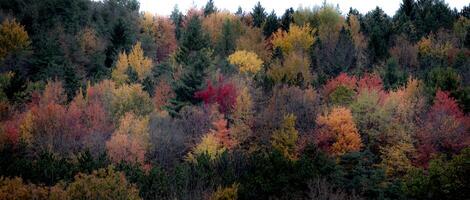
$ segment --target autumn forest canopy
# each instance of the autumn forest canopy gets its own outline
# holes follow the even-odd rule
[[[176,6],[169,17],[141,11],[138,0],[0,0],[0,199],[195,199],[220,200],[255,199],[470,199],[470,4],[461,10],[451,9],[444,0],[403,0],[394,16],[389,16],[379,7],[366,13],[360,13],[354,8],[342,14],[336,6],[326,3],[313,7],[286,8],[282,16],[268,10],[255,1],[251,10],[238,9],[235,13],[220,9],[210,0],[201,8],[195,7],[182,14]]]

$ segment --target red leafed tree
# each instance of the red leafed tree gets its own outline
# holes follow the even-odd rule
[[[354,76],[349,76],[345,73],[341,73],[340,75],[335,78],[330,80],[324,85],[323,90],[325,96],[329,96],[329,94],[333,92],[337,87],[342,86],[354,90],[356,87],[357,82],[357,78]]]
[[[223,77],[221,76],[214,87],[210,81],[207,82],[207,86],[204,90],[196,92],[195,95],[196,98],[202,99],[205,104],[209,104],[218,103],[220,112],[225,114],[229,113],[233,111],[236,105],[236,101],[237,93],[236,88],[233,83],[229,82],[225,82]]]
[[[462,149],[470,144],[470,134],[469,130],[470,126],[470,121],[468,117],[464,115],[453,98],[449,96],[448,92],[438,90],[435,97],[434,103],[430,110],[425,118],[424,122],[417,135],[418,139],[418,155],[415,164],[426,167],[430,159],[437,153],[443,153],[447,155],[451,155],[459,153]]]
[[[369,74],[365,74],[358,82],[358,90],[361,91],[365,89],[370,91],[371,90],[381,91],[383,90],[383,86],[381,77],[379,75],[375,74],[367,73]]]

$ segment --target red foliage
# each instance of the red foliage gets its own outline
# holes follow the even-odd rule
[[[3,125],[3,131],[6,137],[7,141],[11,143],[12,144],[17,144],[19,141],[19,136],[20,138],[19,131],[19,122],[20,118],[18,117],[16,117],[12,119],[4,122]]]
[[[430,113],[431,117],[436,117],[435,115],[445,114],[448,115],[453,116],[457,118],[461,118],[464,116],[462,111],[460,109],[455,99],[451,97],[450,98],[449,92],[438,90],[436,93],[435,100]]]
[[[329,94],[333,92],[337,87],[342,86],[346,87],[353,90],[356,88],[357,78],[354,76],[349,76],[345,73],[341,73],[340,75],[335,78],[330,80],[324,85],[323,90],[325,96],[329,96]]]
[[[459,108],[455,100],[451,97],[450,97],[448,92],[439,91],[437,91],[433,106],[428,113],[422,126],[417,134],[418,142],[418,154],[415,163],[420,166],[427,167],[427,165],[432,156],[438,153],[443,153],[447,155],[451,155],[459,153],[461,149],[462,149],[470,144],[470,132],[468,131],[470,127],[470,121]]]
[[[213,86],[211,82],[208,80],[206,89],[199,91],[195,93],[195,98],[202,99],[205,104],[209,104],[218,103],[220,112],[225,114],[229,113],[233,111],[236,105],[236,101],[237,93],[236,88],[233,83],[224,81],[223,77],[220,77],[218,83]]]
[[[381,91],[383,90],[383,86],[381,77],[380,76],[376,74],[372,74],[368,73],[369,74],[365,74],[358,82],[358,89],[359,91],[366,90],[372,90]]]

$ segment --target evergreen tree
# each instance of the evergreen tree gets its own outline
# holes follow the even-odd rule
[[[174,9],[171,14],[170,17],[171,21],[172,20],[175,27],[175,35],[177,40],[179,40],[181,36],[181,31],[183,19],[183,15],[179,10],[177,6],[175,5]]]
[[[180,80],[176,81],[174,85],[174,89],[176,96],[175,98],[171,100],[173,105],[170,111],[174,116],[184,105],[199,103],[201,100],[194,97],[194,93],[198,91],[202,88],[206,74],[206,70],[209,66],[211,62],[211,50],[209,50],[209,39],[207,34],[203,32],[201,22],[198,16],[192,16],[189,20],[187,25],[182,35],[180,48],[176,54],[176,61],[183,66],[183,75]]]
[[[364,28],[366,33],[369,37],[368,50],[372,60],[375,62],[385,58],[388,54],[388,48],[390,37],[392,33],[391,22],[390,18],[386,15],[384,11],[378,7],[372,11],[366,14],[364,21]]]
[[[287,9],[281,18],[281,25],[280,25],[283,30],[287,32],[289,31],[290,24],[293,22],[293,17],[294,11],[292,7],[288,9]]]
[[[417,8],[415,24],[419,37],[423,36],[431,32],[437,32],[441,28],[451,29],[455,17],[452,11],[446,3],[442,0],[421,0],[417,2]]]
[[[233,25],[232,21],[227,19],[223,24],[222,28],[222,32],[221,36],[217,42],[216,49],[218,54],[224,58],[234,52],[236,45],[236,36],[233,30],[232,25]]]
[[[279,27],[279,23],[276,15],[274,11],[274,9],[268,17],[267,17],[266,21],[263,26],[263,32],[266,37],[270,37],[272,34],[272,33],[276,32]]]
[[[217,11],[217,9],[214,4],[213,0],[209,0],[206,4],[204,8],[204,16],[207,16]]]
[[[263,24],[266,20],[267,15],[265,11],[265,8],[258,2],[253,9],[252,13],[251,13],[253,20],[253,26],[260,28],[261,28]]]

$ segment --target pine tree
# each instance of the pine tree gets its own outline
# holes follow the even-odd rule
[[[217,10],[217,9],[214,4],[213,0],[209,0],[206,4],[204,8],[204,16],[207,16],[211,14],[216,12]]]
[[[292,7],[288,9],[287,9],[281,18],[281,25],[280,25],[283,30],[287,32],[289,31],[290,24],[293,22],[293,17],[294,11]]]
[[[174,115],[185,105],[199,103],[200,99],[195,98],[194,93],[202,89],[206,74],[206,69],[210,66],[212,54],[209,48],[209,38],[207,34],[203,32],[201,22],[198,16],[194,16],[190,18],[182,36],[181,41],[180,48],[176,54],[176,61],[183,66],[183,74],[181,79],[175,82],[173,87],[176,95],[176,97],[171,100],[172,106],[170,112]]]
[[[276,15],[274,11],[274,9],[269,16],[267,18],[265,23],[263,27],[263,32],[266,37],[270,37],[279,27],[279,23]]]
[[[261,28],[266,19],[266,15],[265,8],[258,2],[253,9],[252,13],[251,13],[253,20],[253,26],[260,28]]]
[[[218,54],[223,57],[227,57],[229,55],[234,52],[236,46],[235,41],[235,34],[234,34],[231,21],[227,19],[223,24],[222,29],[221,37],[217,43],[216,49]]]

